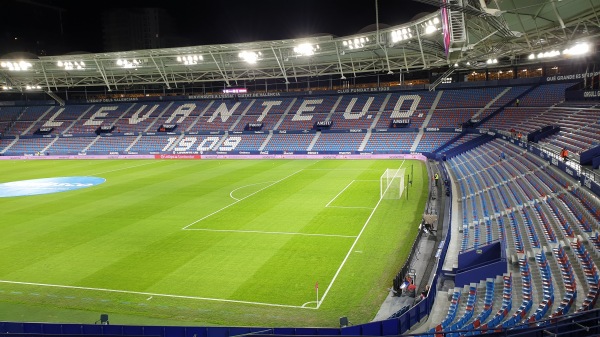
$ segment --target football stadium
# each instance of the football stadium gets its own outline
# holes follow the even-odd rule
[[[397,26],[380,26],[349,36],[326,35],[244,43],[43,56],[0,55],[0,336],[101,336],[224,337],[247,335],[293,336],[474,336],[583,336],[600,334],[600,310],[595,308],[600,290],[600,125],[600,3],[596,0],[415,0],[438,8]]]

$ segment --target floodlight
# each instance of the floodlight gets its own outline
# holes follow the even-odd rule
[[[132,68],[136,68],[136,69],[142,65],[142,60],[134,59],[130,61],[126,59],[118,59],[116,62],[117,65],[127,69]]]
[[[82,61],[59,61],[61,60],[57,61],[57,66],[65,69],[66,70],[71,70],[75,69],[80,70],[84,70],[85,68],[85,63]]]
[[[565,49],[563,53],[566,55],[573,55],[571,56],[577,55],[581,55],[585,54],[589,52],[590,48],[589,44],[584,42],[580,42],[573,46],[573,47]]]
[[[310,56],[314,54],[315,48],[309,43],[304,43],[294,47],[294,52],[296,52],[298,54],[305,56]]]
[[[425,33],[426,35],[434,33],[437,29],[432,25],[427,25],[425,28]]]
[[[354,49],[363,48],[366,43],[370,42],[370,41],[368,37],[357,37],[355,38],[343,41],[343,45],[346,46],[350,49]]]
[[[201,55],[185,55],[183,56],[177,56],[176,59],[179,62],[184,64],[185,65],[194,65],[198,63],[198,61],[202,61],[203,60],[203,56]],[[141,63],[141,59],[139,62]]]
[[[245,61],[250,64],[254,64],[257,62],[258,58],[261,53],[259,51],[258,55],[256,52],[243,51],[239,53],[239,57]]]

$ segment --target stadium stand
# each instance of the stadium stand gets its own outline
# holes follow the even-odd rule
[[[436,92],[397,92],[225,100],[211,99],[183,101],[78,104],[61,107],[47,105],[0,108],[0,121],[6,136],[0,140],[0,154],[11,156],[32,155],[87,154],[236,153],[331,153],[340,154],[373,153],[427,153],[432,159],[449,153],[449,159],[440,162],[448,172],[456,209],[453,229],[459,233],[455,258],[500,242],[508,272],[496,275],[484,275],[463,286],[448,288],[449,303],[437,303],[444,314],[439,321],[431,320],[413,331],[435,336],[445,332],[447,336],[470,335],[516,327],[547,325],[553,319],[595,308],[600,281],[597,269],[600,257],[600,200],[555,163],[526,149],[534,144],[521,143],[510,134],[511,129],[527,134],[548,125],[560,125],[560,132],[541,141],[536,146],[566,147],[577,153],[593,148],[600,141],[597,122],[600,112],[593,104],[568,104],[564,102],[564,92],[573,82],[555,84],[451,90]],[[466,121],[491,117],[479,127],[499,132],[473,147],[464,147],[481,136],[482,130],[461,127]],[[388,316],[389,320],[401,320],[411,314],[413,307],[404,305]],[[391,130],[391,120],[410,117],[410,126],[405,130]],[[115,126],[111,133],[98,135],[94,132],[101,125]],[[316,122],[332,121],[330,130],[315,130]],[[174,132],[157,132],[158,125],[176,124]],[[43,127],[53,127],[50,135],[36,135],[35,131]],[[259,131],[247,131],[250,123],[262,123]],[[520,106],[512,106],[515,97],[520,97]]]

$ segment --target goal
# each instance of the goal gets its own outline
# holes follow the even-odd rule
[[[404,190],[404,175],[405,169],[403,168],[393,169],[387,168],[380,178],[380,199],[400,199]]]

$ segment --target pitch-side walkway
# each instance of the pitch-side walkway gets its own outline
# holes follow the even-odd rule
[[[437,231],[432,235],[424,233],[419,241],[417,250],[414,258],[409,268],[415,270],[415,283],[417,287],[416,297],[418,297],[425,285],[430,284],[432,273],[436,259],[434,255],[441,240],[442,236],[442,226],[443,220],[442,207],[445,203],[446,198],[442,180],[437,188],[430,183],[429,198],[426,207],[426,212],[439,214],[438,223],[434,227]],[[415,298],[407,296],[397,296],[391,286],[388,295],[375,317],[373,321],[387,320],[393,314],[397,312],[403,307],[407,305],[410,307],[415,303]],[[427,165],[429,176],[432,177],[439,168],[436,162],[430,160]]]

